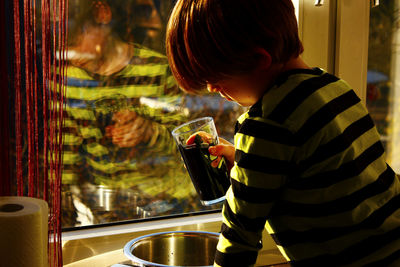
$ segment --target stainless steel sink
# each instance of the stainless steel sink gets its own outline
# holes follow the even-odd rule
[[[212,266],[213,264],[216,247],[218,242],[219,234],[213,232],[191,231],[174,231],[170,232],[163,232],[146,235],[132,240],[125,245],[124,250],[125,256],[129,258],[134,266],[155,266],[159,267],[168,266],[183,266],[187,267],[198,266]],[[113,267],[122,266],[132,266],[132,265],[113,265]]]

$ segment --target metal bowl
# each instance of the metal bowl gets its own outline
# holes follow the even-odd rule
[[[124,249],[124,253],[132,262],[132,264],[140,266],[183,266],[187,267],[200,266],[212,266],[213,264],[216,248],[218,242],[219,234],[213,232],[191,231],[174,231],[170,232],[164,232],[146,235],[132,240],[125,245]]]

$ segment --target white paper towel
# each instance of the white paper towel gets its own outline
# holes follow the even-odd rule
[[[48,237],[48,205],[44,200],[27,197],[0,197],[0,267],[48,267],[47,249]]]

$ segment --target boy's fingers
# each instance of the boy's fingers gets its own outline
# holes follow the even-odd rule
[[[209,151],[211,155],[218,156],[230,157],[230,156],[234,154],[234,150],[229,146],[225,145],[217,145],[209,147]]]
[[[189,145],[193,144],[197,135],[199,135],[204,143],[211,143],[212,138],[211,134],[207,133],[203,131],[198,131],[200,132],[197,132],[192,135],[186,140],[186,144]]]
[[[215,168],[218,167],[219,163],[222,158],[223,157],[217,157],[216,159],[211,162],[211,166]]]
[[[209,153],[214,156],[223,157],[224,157],[227,162],[228,167],[231,168],[233,165],[234,164],[235,152],[234,146],[230,145],[226,145],[220,144],[218,145],[209,147]]]

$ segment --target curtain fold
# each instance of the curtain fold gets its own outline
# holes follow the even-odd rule
[[[1,155],[0,195],[6,196],[11,195],[35,197],[46,200],[49,206],[49,254],[49,266],[62,266],[61,227],[61,188],[62,158],[62,128],[64,122],[62,105],[64,105],[66,56],[67,50],[67,28],[68,0],[7,0],[1,3],[2,20],[0,25],[2,29],[0,33],[6,40],[1,47],[2,60],[1,67],[1,84],[0,103],[1,107],[0,126],[2,130],[0,135]],[[6,32],[7,26],[10,30]]]

